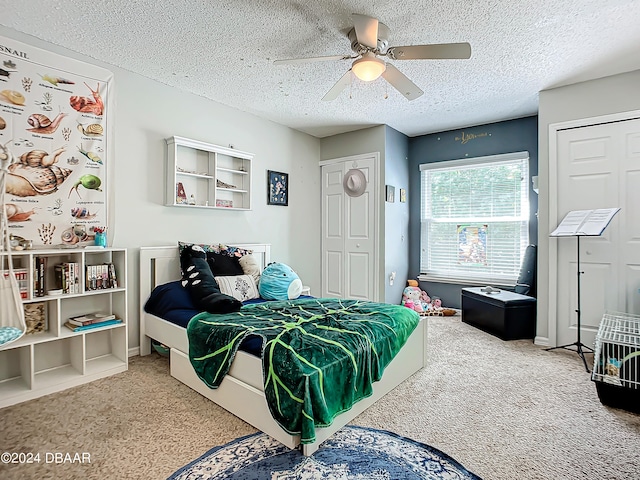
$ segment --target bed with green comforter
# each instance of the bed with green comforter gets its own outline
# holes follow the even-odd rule
[[[315,439],[315,427],[329,426],[338,414],[351,408],[356,402],[373,394],[372,382],[379,381],[386,367],[402,347],[418,324],[420,318],[416,312],[403,306],[351,300],[309,298],[287,301],[273,301],[243,306],[239,312],[227,314],[200,313],[191,319],[187,328],[189,343],[189,358],[198,376],[211,388],[217,388],[229,370],[240,343],[249,335],[257,335],[263,339],[262,362],[265,397],[273,418],[288,433],[301,436],[301,443],[312,443]]]

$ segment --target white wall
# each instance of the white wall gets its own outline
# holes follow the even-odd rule
[[[127,247],[129,255],[129,348],[138,346],[139,318],[138,263],[140,246],[174,244],[179,240],[201,243],[218,242],[272,243],[272,260],[290,264],[314,293],[320,290],[320,140],[300,132],[225,106],[198,96],[180,91],[144,77],[74,53],[7,28],[0,25],[0,34],[34,46],[106,68],[114,73],[115,113],[111,118],[115,131],[113,158],[109,159],[109,186],[110,204],[109,239],[112,246]],[[224,146],[231,144],[237,149],[254,153],[252,211],[244,212],[164,207],[166,148],[164,139],[175,135],[182,136]],[[267,206],[266,201],[266,169],[290,173],[289,207]]]
[[[538,277],[538,312],[537,337],[548,337],[549,275],[549,230],[556,227],[549,224],[549,125],[567,121],[594,117],[640,109],[640,70],[635,71],[539,92],[539,172],[539,204]]]

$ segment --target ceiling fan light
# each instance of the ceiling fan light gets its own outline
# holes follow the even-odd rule
[[[377,79],[386,70],[386,63],[369,52],[364,54],[362,58],[354,61],[352,65],[352,69],[355,75],[360,79],[364,81],[372,81]]]

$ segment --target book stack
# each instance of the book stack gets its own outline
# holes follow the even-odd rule
[[[56,287],[62,290],[63,293],[68,293],[72,294],[77,293],[81,293],[79,280],[80,273],[79,268],[79,264],[74,262],[65,262],[54,266],[56,283]]]
[[[104,263],[106,264],[94,265],[87,265],[85,275],[85,286],[86,290],[97,290],[111,288],[117,288],[118,286],[115,267],[112,263]]]
[[[20,295],[22,299],[28,299],[28,281],[29,283],[28,271],[27,269],[19,268],[14,268],[13,271],[19,287]],[[9,274],[8,269],[3,272],[5,278],[8,278]]]
[[[115,314],[98,313],[96,312],[72,317],[71,316],[65,324],[66,327],[75,332],[88,330],[116,324],[122,323],[122,320],[117,318]]]

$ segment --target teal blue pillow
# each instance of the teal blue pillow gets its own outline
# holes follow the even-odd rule
[[[302,282],[299,277],[293,269],[287,265],[280,263],[271,263],[262,272],[259,283],[259,292],[262,299],[269,300],[289,300],[298,298],[302,291]]]

